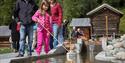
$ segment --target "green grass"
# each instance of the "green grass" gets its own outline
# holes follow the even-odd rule
[[[121,8],[120,11],[124,13],[123,17],[121,19],[120,24],[120,28],[119,29],[121,34],[125,34],[125,8]]]
[[[0,54],[3,54],[12,52],[13,51],[9,48],[5,47],[6,48],[0,48]]]

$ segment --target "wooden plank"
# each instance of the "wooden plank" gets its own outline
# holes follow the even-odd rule
[[[93,28],[105,28],[105,26],[101,24],[99,25],[93,25]],[[108,24],[110,25],[109,28],[117,28],[119,26],[115,25],[112,25]]]
[[[94,30],[94,33],[98,34],[102,33],[105,34],[106,33],[105,30]],[[111,33],[109,34],[118,33],[116,30],[107,30],[110,32],[107,34]]]
[[[0,47],[10,47],[10,42],[8,41],[0,41]]]

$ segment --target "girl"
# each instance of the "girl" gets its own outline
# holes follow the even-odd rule
[[[49,50],[49,35],[48,31],[50,30],[50,22],[49,9],[49,5],[48,1],[44,0],[41,2],[41,3],[40,7],[32,17],[32,20],[38,23],[37,30],[37,46],[36,51],[38,55],[40,55],[42,47],[43,41],[45,45],[44,51],[47,53],[45,54],[47,54]]]
[[[58,45],[58,41],[56,40],[58,38],[60,44],[62,44],[63,41],[63,34],[62,34],[62,8],[61,5],[56,0],[50,0],[50,7],[51,7],[51,17],[52,17],[52,30],[53,30],[53,34],[54,34],[54,36],[56,39],[53,38],[53,46],[54,46],[54,48],[56,48],[56,46]],[[58,35],[58,32],[59,32],[59,35]],[[58,31],[59,30],[59,31]]]

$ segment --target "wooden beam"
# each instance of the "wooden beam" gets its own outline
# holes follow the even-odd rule
[[[108,16],[105,16],[106,20],[106,36],[108,36]]]

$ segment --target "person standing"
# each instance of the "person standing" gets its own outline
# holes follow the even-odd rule
[[[54,35],[54,38],[53,38],[53,47],[56,48],[57,45],[58,45],[58,41],[57,40],[58,40],[58,37],[59,37],[59,42],[61,44],[63,43],[63,34],[62,33],[64,32],[62,31],[62,8],[61,5],[56,0],[50,0],[50,7],[51,7],[51,17],[52,17],[52,30],[53,30],[53,35]],[[58,35],[59,34],[59,36]],[[55,39],[55,38],[57,38]],[[57,39],[57,40],[56,40]]]
[[[80,30],[82,29],[78,28],[77,27],[76,36],[78,39],[81,34],[81,36],[85,34]]]
[[[14,16],[20,25],[21,25],[20,30],[20,40],[19,45],[20,43],[19,51],[19,55],[16,57],[20,57],[24,56],[25,45],[26,41],[25,43],[26,39],[26,36],[28,36],[28,56],[31,56],[32,54],[32,49],[33,35],[33,26],[34,22],[32,21],[32,17],[35,12],[37,9],[37,7],[34,1],[32,0],[17,0],[16,3],[15,9],[14,12]]]
[[[37,39],[37,24],[36,22],[33,26],[33,41],[32,46],[32,50],[33,52],[36,47],[37,41],[36,43]]]
[[[76,39],[76,34],[77,32],[75,27],[73,27],[73,29],[71,33],[71,37],[74,39]]]
[[[9,28],[11,31],[11,36],[12,42],[12,46],[14,50],[14,52],[18,52],[19,48],[19,39],[20,37],[19,30],[17,30],[17,26],[18,26],[17,22],[14,20],[14,16],[12,16],[12,21],[9,26]]]
[[[50,33],[49,35],[50,29],[50,16],[49,12],[50,14],[49,10],[50,12],[49,3],[47,0],[43,0],[41,3],[40,7],[39,8],[36,12],[32,17],[32,19],[33,21],[38,23],[37,30],[37,46],[36,51],[39,57],[42,49],[43,42],[45,46],[43,47],[45,47],[44,50],[46,54],[49,52],[49,39]]]

